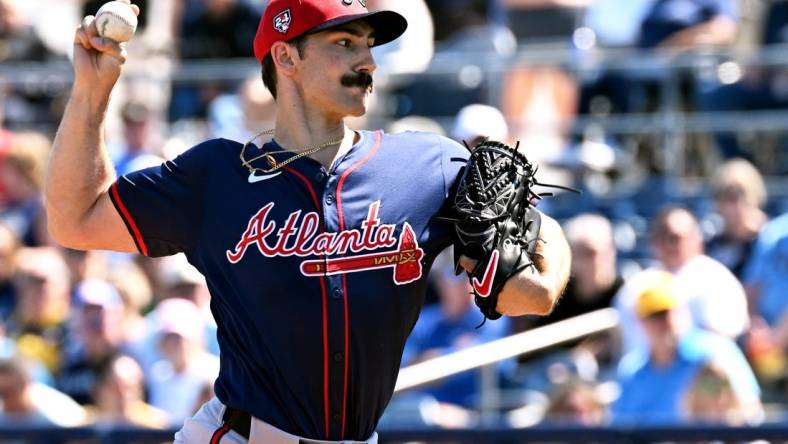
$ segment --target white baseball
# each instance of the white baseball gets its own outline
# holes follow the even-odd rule
[[[129,4],[117,1],[112,1],[103,5],[98,11],[95,17],[95,22],[99,34],[114,41],[119,43],[129,41],[134,34],[136,30],[138,22],[137,17]]]

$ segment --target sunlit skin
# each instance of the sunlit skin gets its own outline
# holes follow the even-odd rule
[[[688,328],[688,323],[687,314],[680,308],[676,308],[657,312],[640,319],[650,345],[650,351],[652,359],[657,366],[662,367],[671,365],[675,359],[680,338]]]
[[[691,259],[703,253],[703,238],[697,223],[691,214],[684,210],[675,210],[666,216],[662,225],[652,238],[652,247],[656,257],[669,271],[674,272],[679,269]]]
[[[616,278],[616,259],[614,246],[593,238],[576,242],[570,246],[573,260],[572,275],[575,280],[575,292],[582,297],[595,295],[611,286]]]
[[[355,21],[341,27],[317,33],[308,38],[303,59],[299,58],[296,50],[297,68],[292,78],[299,86],[300,96],[313,107],[322,109],[328,118],[342,119],[346,116],[360,116],[366,113],[366,107],[369,90],[359,86],[349,87],[342,84],[342,77],[362,72],[372,75],[377,67],[372,56],[371,48],[374,43],[374,33],[372,28],[363,21]]]
[[[747,199],[745,192],[741,189],[730,189],[715,198],[715,204],[717,209],[725,222],[725,231],[727,235],[735,239],[749,240],[755,237],[762,226],[765,224],[767,217],[759,207],[758,204]]]
[[[369,89],[361,87],[350,87],[343,85],[342,77],[353,77],[363,73],[370,76],[374,73],[376,66],[371,52],[374,36],[372,28],[363,21],[355,21],[337,28],[309,35],[301,56],[295,46],[284,42],[277,42],[272,46],[271,55],[277,70],[277,111],[275,139],[283,147],[297,151],[329,141],[342,139],[346,130],[343,118],[347,116],[360,116],[365,114]],[[332,147],[310,156],[328,167],[333,160],[339,147]]]
[[[54,142],[45,184],[45,199],[48,226],[53,238],[62,245],[79,250],[98,249],[135,252],[137,247],[106,192],[115,180],[114,168],[109,158],[104,137],[105,117],[110,95],[118,79],[127,55],[124,46],[99,37],[93,18],[87,17],[75,33],[74,50],[75,79],[71,96]],[[270,55],[276,71],[277,85],[277,109],[274,138],[279,145],[288,150],[302,151],[338,140],[310,157],[328,167],[337,154],[349,149],[360,136],[346,127],[344,119],[349,116],[360,116],[366,113],[370,82],[358,83],[358,79],[371,79],[376,67],[370,48],[375,42],[372,27],[362,21],[353,21],[341,26],[307,36],[301,55],[294,44],[278,41],[271,46]],[[548,314],[552,309],[568,281],[571,253],[560,226],[555,220],[543,215],[539,241],[536,248],[536,269],[531,267],[508,279],[500,294],[496,310],[505,315]],[[461,262],[466,269],[473,269],[473,263],[465,258]],[[132,10],[138,14],[140,9],[131,4]]]

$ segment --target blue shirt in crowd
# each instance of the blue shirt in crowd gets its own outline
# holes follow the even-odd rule
[[[506,316],[494,321],[489,321],[479,328],[476,328],[483,318],[478,309],[472,303],[461,318],[454,320],[446,319],[439,304],[433,304],[424,308],[406,344],[402,362],[406,365],[423,353],[429,350],[437,350],[442,354],[454,352],[466,347],[476,345],[505,337],[510,333],[510,320]],[[475,404],[474,394],[478,393],[478,371],[468,371],[446,379],[442,383],[425,388],[420,392],[430,394],[440,401],[473,408]]]
[[[655,48],[673,34],[706,22],[718,16],[725,16],[738,20],[738,11],[734,0],[657,0],[642,23],[638,47],[646,49]]]
[[[694,328],[680,339],[675,361],[667,367],[656,366],[649,356],[640,355],[629,355],[624,358],[619,370],[619,382],[621,386],[621,394],[612,407],[612,418],[615,423],[661,424],[682,422],[682,402],[686,393],[697,373],[706,363],[713,362],[726,371],[734,392],[739,399],[746,400],[759,399],[760,389],[753,373],[743,354],[735,343],[724,337]]]
[[[757,312],[770,326],[775,326],[783,316],[788,315],[788,265],[788,214],[784,214],[770,222],[763,228],[757,240],[752,257],[744,273],[744,283],[759,288],[759,295],[756,302]]]

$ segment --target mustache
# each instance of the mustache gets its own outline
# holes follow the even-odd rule
[[[362,71],[357,73],[347,74],[343,75],[341,79],[341,84],[346,87],[360,87],[372,92],[373,88],[373,79],[372,75],[366,72]]]

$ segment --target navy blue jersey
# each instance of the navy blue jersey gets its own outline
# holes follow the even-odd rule
[[[422,304],[428,271],[436,255],[453,241],[453,227],[434,218],[449,207],[446,199],[467,157],[467,150],[449,139],[424,133],[390,135],[379,132],[360,132],[360,140],[328,170],[311,158],[298,159],[272,175],[253,175],[239,162],[240,143],[221,139],[200,144],[172,161],[119,178],[109,193],[142,254],[155,257],[184,251],[191,263],[205,275],[212,297],[211,308],[218,325],[218,339],[221,349],[221,371],[214,390],[223,403],[243,410],[290,433],[316,439],[364,439],[370,437],[393,392],[405,340],[416,321]],[[263,151],[276,152],[279,162],[291,155],[272,142],[261,147]],[[261,154],[261,149],[251,144],[246,149],[247,160]]]

